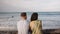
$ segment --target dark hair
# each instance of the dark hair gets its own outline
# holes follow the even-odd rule
[[[37,13],[33,13],[31,17],[31,21],[34,21],[38,19],[38,14]]]
[[[26,12],[22,12],[21,15],[22,16],[26,16]]]

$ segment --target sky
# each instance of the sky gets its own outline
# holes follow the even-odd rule
[[[60,10],[60,0],[0,0],[0,12],[20,12],[24,11],[22,12],[28,11],[33,12],[31,11],[38,12],[36,11],[41,12],[49,12],[47,11],[51,12],[54,11],[55,13],[55,11],[59,12]]]

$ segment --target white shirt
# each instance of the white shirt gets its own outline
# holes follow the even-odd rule
[[[17,24],[18,34],[28,34],[29,24],[30,23],[26,20],[20,20]]]

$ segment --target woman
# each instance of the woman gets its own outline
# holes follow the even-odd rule
[[[42,28],[42,23],[39,19],[38,21],[38,14],[37,13],[33,13],[31,17],[30,27],[32,31],[32,34],[42,34],[42,30],[41,32]]]

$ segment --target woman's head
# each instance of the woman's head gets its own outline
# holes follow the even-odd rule
[[[31,21],[34,21],[38,19],[38,14],[37,13],[33,13],[31,17]]]

